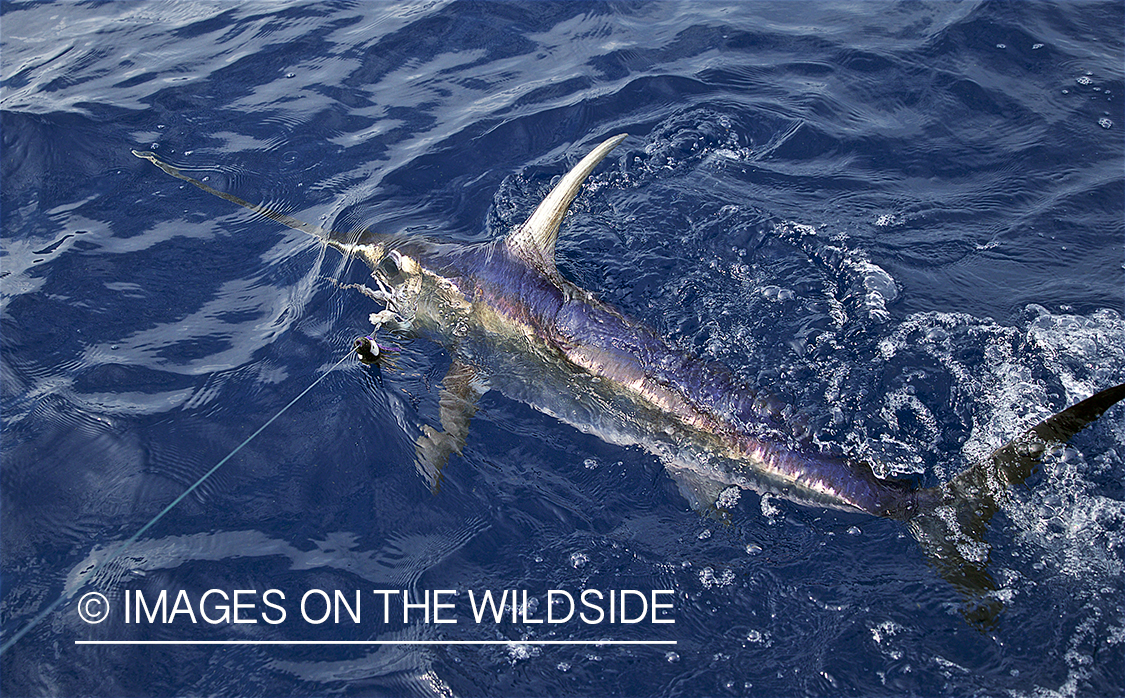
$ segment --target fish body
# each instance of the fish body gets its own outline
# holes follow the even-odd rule
[[[677,479],[706,486],[700,493],[688,492],[695,505],[707,509],[723,488],[731,486],[776,494],[795,501],[905,519],[914,507],[913,491],[900,481],[876,479],[869,465],[789,448],[770,402],[739,383],[729,369],[673,347],[654,331],[560,276],[535,267],[507,239],[472,245],[442,245],[406,238],[361,240],[345,250],[366,260],[389,287],[409,287],[394,304],[399,314],[409,314],[413,330],[444,345],[454,358],[459,375],[471,370],[481,386],[490,388],[613,444],[642,447],[660,457]],[[444,459],[419,465],[433,486],[438,484]]]
[[[1106,389],[1037,425],[941,486],[919,490],[912,482],[877,477],[870,464],[796,447],[771,399],[747,388],[725,367],[669,345],[660,335],[562,276],[555,265],[555,246],[561,221],[586,178],[624,135],[604,140],[565,175],[523,225],[502,239],[476,244],[444,243],[417,237],[366,232],[354,240],[322,230],[210,187],[147,153],[133,152],[172,175],[295,229],[303,230],[344,253],[366,261],[377,289],[360,289],[386,307],[371,317],[377,328],[406,329],[441,343],[451,355],[451,367],[442,382],[438,419],[441,429],[424,424],[417,440],[416,468],[436,491],[449,458],[463,450],[479,397],[490,388],[613,444],[642,447],[659,457],[691,503],[699,510],[720,513],[719,496],[731,486],[776,494],[798,503],[857,511],[906,522],[934,567],[969,598],[968,619],[986,625],[999,610],[986,558],[979,555],[989,519],[998,510],[1006,487],[1026,481],[1050,443],[1064,442],[1125,396],[1125,384]]]

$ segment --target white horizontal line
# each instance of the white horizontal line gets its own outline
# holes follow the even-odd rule
[[[75,645],[596,645],[676,645],[678,641],[672,640],[484,640],[305,640],[76,640]]]

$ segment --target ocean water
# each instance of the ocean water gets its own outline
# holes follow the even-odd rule
[[[375,370],[344,356],[379,306],[353,289],[369,272],[309,237],[173,179],[130,152],[147,149],[214,187],[328,229],[412,233],[460,243],[495,239],[522,222],[559,176],[606,136],[628,133],[576,200],[558,243],[562,273],[704,358],[725,362],[748,386],[773,392],[818,441],[930,485],[943,481],[1045,416],[1125,378],[1125,129],[1121,3],[931,3],[233,2],[3,3],[0,8],[2,478],[0,482],[0,687],[5,695],[349,695],[1116,696],[1125,692],[1125,417],[1120,406],[1047,459],[1041,474],[1012,493],[987,537],[1004,611],[989,628],[965,622],[958,593],[933,571],[902,524],[743,492],[725,522],[695,513],[653,455],[611,445],[493,392],[482,398],[463,454],[452,459],[435,495],[412,465],[420,425],[437,425],[438,387],[451,359],[438,344],[404,338],[396,366]],[[635,590],[671,607],[634,623],[558,620],[583,590]],[[527,594],[526,616],[475,617],[472,605],[507,589]],[[243,446],[119,555],[114,552],[239,446]],[[248,444],[243,442],[324,374],[323,378]],[[332,617],[321,594],[350,602]],[[401,622],[404,593],[417,607]]]

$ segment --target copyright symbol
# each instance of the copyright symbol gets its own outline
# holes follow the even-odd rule
[[[109,604],[107,598],[102,594],[98,592],[88,592],[79,599],[78,606],[78,614],[83,621],[89,624],[96,624],[101,622],[107,618],[109,613]]]

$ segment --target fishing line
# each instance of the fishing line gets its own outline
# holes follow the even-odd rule
[[[174,500],[150,520],[131,537],[118,547],[113,554],[94,566],[74,589],[68,592],[64,589],[63,594],[50,605],[31,620],[29,624],[0,646],[0,655],[6,651],[67,599],[73,596],[95,577],[97,572],[119,557],[150,528],[186,497],[195,490],[228,461],[276,420],[356,351],[354,346],[338,361],[314,381],[273,416],[217,463]]]

